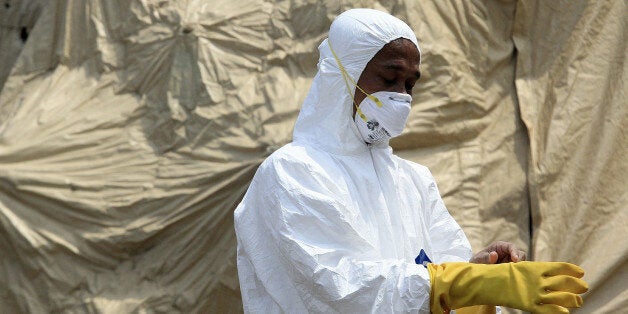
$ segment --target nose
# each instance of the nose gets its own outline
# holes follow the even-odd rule
[[[389,91],[405,94],[409,94],[405,87],[405,82],[401,82],[396,84],[389,89]]]

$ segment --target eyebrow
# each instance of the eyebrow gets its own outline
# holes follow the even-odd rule
[[[383,66],[387,69],[390,69],[398,71],[400,71],[404,70],[404,67],[398,64],[394,64],[387,64]],[[414,74],[417,79],[418,80],[421,76],[421,72],[417,70]]]

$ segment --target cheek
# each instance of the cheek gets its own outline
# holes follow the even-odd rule
[[[386,86],[380,81],[382,80],[372,79],[366,79],[368,80],[364,80],[363,84],[360,85],[364,91],[370,94],[380,91],[385,90]]]
[[[361,83],[358,84],[366,93],[371,94],[375,93],[375,92],[387,90],[389,87],[387,86],[379,80],[366,80],[361,80]],[[354,100],[355,104],[359,106],[362,101],[366,98],[366,95],[357,88],[355,88]]]
[[[362,101],[366,98],[366,95],[358,90],[356,88],[356,92],[354,96],[354,104],[351,105],[357,105],[358,107]],[[354,106],[354,110],[355,110],[355,106]]]
[[[377,87],[372,80],[361,78],[357,83],[360,88],[365,92],[370,94],[377,91],[373,89]],[[354,92],[354,100],[356,105],[359,105],[361,102],[366,96],[359,88],[355,87]]]

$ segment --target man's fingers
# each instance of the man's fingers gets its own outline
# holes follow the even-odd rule
[[[526,255],[524,251],[520,250],[513,244],[509,243],[504,243],[507,245],[509,254],[510,256],[510,261],[514,262],[525,261],[526,259]]]
[[[498,256],[497,252],[493,251],[490,252],[482,251],[473,256],[471,262],[475,263],[486,264],[493,264],[497,262]]]
[[[514,262],[526,261],[526,256],[525,252],[517,249],[513,249],[515,250],[511,251],[511,261]]]
[[[526,253],[523,251],[518,249],[513,243],[502,241],[498,241],[493,243],[486,248],[486,250],[495,251],[498,253],[498,263],[516,262],[525,261],[526,259]]]
[[[487,247],[472,257],[471,262],[489,264],[504,263],[526,261],[526,254],[524,251],[520,250],[513,244],[508,242],[502,241],[497,241],[492,243]]]
[[[508,246],[509,250],[510,260],[513,262],[518,262],[518,251],[515,246],[511,244],[511,245]]]
[[[488,263],[491,264],[495,264],[497,261],[499,257],[498,253],[495,251],[491,251],[488,256]]]
[[[478,252],[474,257],[474,262],[477,263],[488,264],[489,262],[489,253],[487,252]]]

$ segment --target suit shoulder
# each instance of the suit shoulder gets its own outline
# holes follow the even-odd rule
[[[415,173],[419,175],[428,177],[432,178],[432,175],[428,167],[424,166],[424,165],[395,156],[397,160],[398,165],[405,171],[409,171]]]
[[[323,156],[315,151],[306,147],[293,144],[294,143],[289,143],[274,152],[263,161],[262,166],[266,167],[289,166],[304,166],[310,164],[315,164],[320,163]]]

